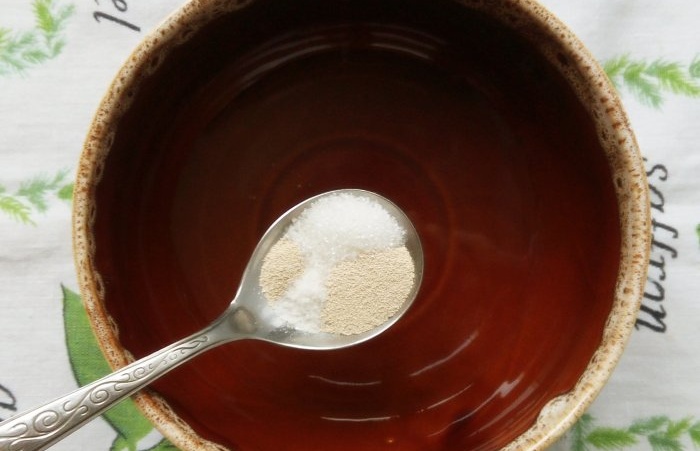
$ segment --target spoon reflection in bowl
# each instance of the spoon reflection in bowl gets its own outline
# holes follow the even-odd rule
[[[134,393],[181,364],[212,348],[225,343],[243,339],[256,339],[294,348],[310,350],[332,350],[347,347],[369,340],[392,326],[410,307],[417,294],[423,275],[423,257],[421,244],[415,228],[401,209],[385,198],[369,191],[353,189],[345,189],[327,192],[305,200],[286,212],[273,223],[260,240],[247,265],[235,297],[223,314],[211,324],[202,330],[116,371],[69,394],[0,423],[0,451],[33,451],[46,449],[126,397]],[[403,303],[393,315],[376,327],[357,334],[313,333],[299,331],[288,325],[280,326],[272,323],[263,311],[268,302],[260,288],[260,275],[264,260],[271,248],[282,238],[289,227],[301,214],[321,198],[340,194],[347,194],[366,199],[379,205],[395,220],[405,233],[405,245],[414,263],[414,277],[412,286]]]

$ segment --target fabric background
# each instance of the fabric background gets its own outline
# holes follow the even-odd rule
[[[66,314],[75,306],[77,286],[71,251],[70,191],[77,162],[90,120],[104,92],[123,61],[144,36],[185,0],[2,0],[0,12],[0,420],[76,388],[77,381],[71,363],[71,343],[85,341],[74,317]],[[583,420],[554,449],[595,449],[684,450],[700,446],[700,356],[697,345],[700,338],[700,153],[700,2],[693,0],[543,0],[544,5],[557,15],[583,40],[617,83],[647,163],[654,220],[654,241],[648,286],[637,328],[615,374]],[[148,423],[99,419],[56,446],[56,450],[171,449]]]

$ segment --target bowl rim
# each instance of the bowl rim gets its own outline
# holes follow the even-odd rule
[[[599,138],[608,158],[614,182],[620,215],[621,244],[620,263],[612,308],[603,331],[601,342],[572,390],[549,401],[529,428],[502,449],[510,451],[544,449],[560,438],[582,415],[602,389],[618,362],[634,327],[643,294],[651,245],[651,217],[646,173],[637,142],[619,96],[600,65],[580,40],[556,16],[534,0],[451,0],[466,7],[488,13],[529,40],[567,79],[595,122]],[[133,361],[133,356],[120,345],[118,328],[103,305],[105,289],[94,263],[95,244],[92,231],[96,211],[91,199],[104,168],[104,161],[114,140],[116,123],[129,107],[140,80],[151,75],[163,60],[162,55],[184,42],[197,30],[219,16],[244,8],[255,0],[191,0],[168,17],[140,43],[119,70],[100,103],[88,131],[80,158],[75,184],[72,220],[73,251],[80,289],[88,316],[103,353],[114,370]],[[182,450],[229,450],[201,437],[187,424],[155,393],[144,391],[134,396],[136,404],[164,436]]]

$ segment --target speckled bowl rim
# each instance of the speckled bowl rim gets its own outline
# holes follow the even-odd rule
[[[503,23],[529,39],[566,78],[588,110],[596,125],[598,135],[609,161],[619,205],[621,228],[621,255],[614,302],[605,326],[601,342],[580,378],[571,391],[549,401],[529,428],[506,446],[504,450],[542,450],[562,436],[584,412],[603,387],[617,363],[633,329],[643,293],[650,249],[650,214],[646,174],[636,140],[619,98],[601,67],[577,37],[557,18],[534,0],[454,0],[468,7],[496,16]],[[121,68],[100,104],[89,130],[78,166],[73,206],[73,244],[80,288],[90,320],[104,354],[113,368],[124,366],[134,359],[120,344],[118,328],[104,307],[104,286],[94,264],[95,243],[91,233],[96,211],[91,200],[104,168],[104,162],[114,140],[116,125],[137,94],[140,81],[153,73],[168,52],[188,39],[195,31],[215,18],[244,7],[254,0],[191,0],[168,18],[139,45]],[[152,392],[144,391],[135,396],[136,403],[164,436],[182,450],[228,450],[222,446],[202,438],[169,407],[166,402]]]

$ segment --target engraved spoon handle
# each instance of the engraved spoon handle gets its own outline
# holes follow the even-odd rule
[[[219,329],[220,321],[207,328],[128,365],[69,394],[58,398],[42,406],[14,416],[0,424],[0,451],[37,451],[46,449],[105,411],[122,399],[134,393],[181,364],[217,345],[238,337]]]

